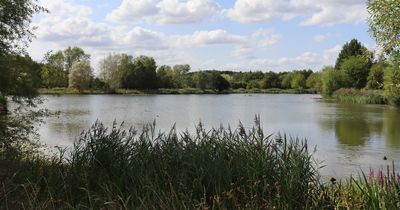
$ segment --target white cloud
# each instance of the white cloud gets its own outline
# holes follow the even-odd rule
[[[365,0],[328,0],[315,2],[310,0],[302,0],[304,5],[311,5],[313,4],[318,11],[314,13],[303,22],[302,21],[302,25],[323,25],[328,26],[343,23],[354,23],[356,24],[365,22],[367,17],[366,2]]]
[[[211,18],[220,12],[219,5],[212,0],[189,0],[185,1],[175,0],[123,0],[120,6],[107,15],[107,19],[114,21],[131,22],[129,23],[139,22],[145,20],[155,22],[162,24],[180,24],[201,22],[203,20]]]
[[[247,59],[241,61],[241,63],[230,64],[226,64],[224,67],[227,69],[232,68],[244,70],[252,70],[257,69],[279,71],[290,71],[296,69],[306,69],[310,68],[316,71],[321,70],[323,66],[333,65],[339,52],[341,48],[341,45],[337,45],[335,46],[324,50],[320,53],[312,52],[305,52],[293,57],[282,57],[274,59],[266,58],[254,58],[254,57]]]
[[[177,0],[163,0],[157,5],[159,9],[159,13],[156,18],[159,23],[166,24],[171,24],[192,23],[199,22],[212,17],[217,14],[219,10],[219,6],[215,2],[211,0],[190,0],[186,2],[182,2]]]
[[[306,14],[312,10],[313,8],[303,4],[298,4],[297,7],[294,7],[293,2],[289,1],[263,0],[236,0],[233,8],[227,10],[227,16],[237,21],[244,23],[248,23],[270,21],[276,19],[289,20],[293,18],[302,14]]]
[[[158,13],[158,9],[156,5],[158,1],[156,0],[123,0],[120,6],[107,15],[107,18],[111,20],[129,22],[137,22],[142,21],[142,20],[155,15]]]
[[[271,29],[267,29],[261,28],[251,34],[246,40],[246,42],[241,43],[238,45],[234,46],[234,50],[233,50],[232,54],[234,57],[243,59],[250,58],[255,58],[252,54],[258,50],[267,49],[271,47],[281,40],[283,36],[280,34]]]
[[[54,15],[61,16],[73,14],[78,17],[84,17],[89,16],[92,12],[91,8],[88,7],[83,5],[76,5],[69,1],[61,0],[42,0],[41,3],[42,6],[50,11],[50,13]]]
[[[207,45],[226,44],[242,43],[246,42],[246,38],[242,36],[231,34],[224,30],[218,29],[217,30],[207,31],[197,31],[190,35],[177,35],[172,37],[173,42],[176,47],[180,48],[184,48],[199,47]]]
[[[365,22],[365,18],[367,17],[366,5],[365,0],[326,0],[322,1],[308,0],[290,0],[286,1],[264,0],[236,0],[234,7],[227,10],[227,15],[232,19],[242,23],[264,22],[274,20],[272,19],[289,20],[298,17],[306,18],[301,25],[332,25],[342,23],[360,23]]]

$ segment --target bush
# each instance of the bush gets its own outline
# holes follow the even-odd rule
[[[319,73],[313,73],[307,78],[306,83],[306,87],[318,91],[316,92],[321,92],[322,90],[322,84],[321,77],[321,73],[317,72]]]
[[[301,89],[305,88],[306,84],[306,80],[305,77],[302,73],[298,72],[296,74],[295,72],[290,83],[291,84],[291,88],[294,89]]]
[[[367,79],[367,84],[366,88],[369,89],[382,89],[383,87],[383,78],[385,65],[381,63],[376,63],[378,64],[374,64],[371,68]]]
[[[390,104],[395,105],[400,105],[400,67],[390,66],[392,67],[387,67],[384,72],[384,93],[388,100]]]
[[[352,56],[346,59],[342,62],[340,66],[341,66],[340,70],[346,75],[348,79],[348,83],[346,86],[359,89],[366,87],[367,79],[369,73],[369,69],[371,65],[370,60],[364,56],[360,55],[358,56]]]
[[[345,76],[342,72],[337,70],[332,67],[325,67],[322,74],[322,88],[323,94],[328,95],[328,96],[332,95],[335,90],[337,90],[342,87],[346,82]]]

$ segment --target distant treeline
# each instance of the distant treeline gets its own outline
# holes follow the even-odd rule
[[[28,57],[15,56],[14,60],[24,60],[24,63],[18,63],[20,70],[23,65],[32,69],[31,74],[35,75],[32,79],[32,83],[43,88],[53,88],[66,87],[75,88],[81,91],[88,89],[102,89],[106,90],[127,89],[137,89],[142,90],[162,88],[175,89],[189,88],[208,89],[220,91],[228,89],[267,89],[271,88],[288,89],[299,89],[314,88],[315,79],[316,77],[312,70],[297,70],[289,72],[280,72],[278,73],[270,71],[265,73],[261,71],[240,72],[228,71],[207,70],[192,72],[189,64],[182,64],[171,66],[163,65],[158,67],[156,62],[152,57],[144,56],[135,57],[125,54],[111,54],[101,60],[99,65],[100,69],[99,75],[95,76],[90,63],[90,55],[86,54],[84,50],[78,47],[69,47],[63,51],[51,52],[46,54],[42,63],[37,63]]]
[[[346,88],[372,90],[383,90],[384,96],[389,103],[400,105],[400,72],[397,58],[380,56],[375,60],[374,53],[370,51],[358,41],[354,39],[344,45],[336,61],[335,66],[324,67],[320,72],[314,72],[309,69],[284,72],[276,72],[270,71],[266,72],[258,71],[243,72],[208,70],[197,71],[193,72],[189,64],[180,64],[172,66],[163,65],[157,66],[155,59],[144,55],[136,57],[126,54],[110,54],[99,61],[99,74],[95,77],[90,61],[90,56],[82,49],[78,47],[69,47],[63,51],[51,52],[46,54],[42,63],[37,63],[28,57],[13,55],[6,59],[0,60],[3,66],[8,66],[9,72],[21,77],[25,75],[30,78],[17,78],[9,81],[14,81],[20,92],[21,87],[25,95],[30,92],[31,87],[54,88],[66,87],[75,88],[81,92],[88,89],[104,90],[111,92],[120,89],[152,90],[160,88],[173,89],[196,88],[204,90],[210,90],[221,91],[229,89],[311,89],[328,96],[333,95],[336,90]],[[8,81],[1,81],[5,85]],[[18,81],[25,81],[19,85]],[[11,94],[14,89],[10,88]]]

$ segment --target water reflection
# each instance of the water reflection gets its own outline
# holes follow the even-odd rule
[[[396,108],[389,108],[384,110],[383,115],[384,123],[383,130],[387,144],[390,147],[395,147],[400,148],[400,110]]]
[[[272,134],[282,133],[292,137],[307,138],[310,146],[317,146],[318,152],[316,157],[323,161],[338,174],[349,174],[349,170],[357,169],[361,167],[380,166],[383,156],[400,161],[400,109],[384,106],[325,103],[315,100],[316,95],[279,95],[255,94],[251,96],[238,94],[236,95],[172,95],[130,96],[105,95],[87,96],[45,96],[49,100],[44,105],[52,111],[61,111],[60,116],[46,119],[46,123],[40,129],[41,138],[49,145],[71,145],[75,138],[84,130],[89,128],[96,120],[100,120],[107,126],[111,126],[114,120],[118,122],[125,122],[126,127],[133,126],[140,129],[144,124],[157,120],[157,129],[168,131],[175,122],[179,132],[187,129],[191,130],[201,120],[208,128],[222,124],[235,127],[240,120],[247,127],[252,126],[255,114],[260,115],[263,126],[267,134]]]

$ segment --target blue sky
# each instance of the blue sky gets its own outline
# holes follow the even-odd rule
[[[41,4],[50,10],[50,14],[43,14],[35,16],[33,25],[39,27],[36,31],[37,38],[33,41],[28,51],[35,59],[41,60],[46,51],[63,49],[69,46],[79,46],[92,56],[92,65],[96,71],[100,60],[110,53],[128,53],[134,56],[145,55],[154,57],[159,65],[171,65],[185,63],[191,64],[193,72],[200,69],[242,70],[283,71],[307,68],[319,70],[324,66],[333,64],[342,45],[351,39],[356,38],[373,51],[376,44],[369,35],[366,20],[368,16],[364,0],[326,0],[322,1],[310,0],[174,0],[121,0],[117,1],[97,0],[41,0]]]

